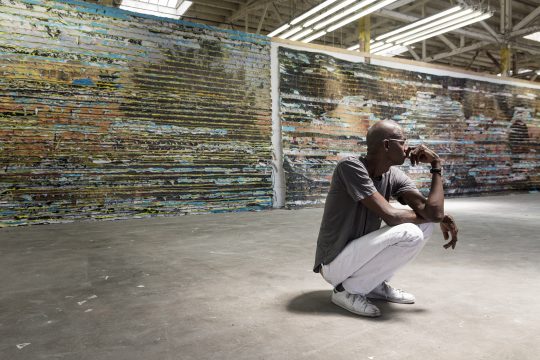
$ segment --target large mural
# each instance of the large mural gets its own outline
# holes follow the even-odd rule
[[[0,3],[0,226],[68,221],[79,219],[104,219],[260,209],[272,206],[271,166],[270,43],[266,37],[208,27],[204,25],[137,15],[117,9],[73,1],[11,0]]]
[[[445,193],[450,196],[469,195],[514,190],[537,190],[540,185],[540,90],[496,83],[434,75],[342,60],[327,54],[280,47],[278,55],[280,64],[280,110],[282,125],[284,160],[286,179],[286,204],[291,207],[316,205],[324,202],[335,164],[342,157],[366,153],[365,135],[369,126],[381,119],[395,120],[403,126],[412,146],[423,143],[435,149],[444,159]],[[412,167],[404,165],[404,169],[416,182],[421,191],[427,192],[431,179],[428,168],[423,166]]]
[[[199,24],[140,15],[113,8],[67,0],[12,0],[0,2],[0,226],[20,225],[92,219],[116,219],[152,216],[267,209],[273,205],[272,166],[280,159],[272,159],[271,67],[270,42],[267,37],[215,28]],[[540,184],[540,92],[530,88],[433,75],[346,61],[329,55],[280,47],[278,54],[279,68],[279,108],[283,138],[274,145],[283,151],[286,176],[286,204],[293,207],[323,204],[334,166],[341,157],[365,152],[366,129],[378,119],[394,119],[404,126],[412,145],[423,142],[435,148],[445,159],[445,192],[454,196],[513,190],[536,190]],[[429,175],[426,167],[404,168],[424,191],[428,187]]]

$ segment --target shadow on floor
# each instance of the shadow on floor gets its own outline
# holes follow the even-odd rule
[[[303,293],[291,299],[287,305],[287,310],[294,313],[299,313],[329,315],[341,315],[362,318],[362,319],[383,321],[386,320],[395,320],[399,318],[404,314],[411,315],[425,313],[429,311],[414,304],[410,305],[394,304],[382,301],[375,300],[371,301],[381,310],[382,314],[380,317],[376,318],[361,317],[355,314],[349,312],[333,304],[330,300],[332,290],[320,290]]]

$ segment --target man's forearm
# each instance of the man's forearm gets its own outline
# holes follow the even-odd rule
[[[405,223],[409,223],[420,224],[429,222],[433,222],[431,220],[423,218],[421,215],[417,214],[414,210],[404,209],[400,209],[394,208],[392,216],[385,220],[386,224],[390,226],[394,226]]]
[[[427,219],[434,222],[440,222],[444,216],[444,193],[443,186],[442,177],[441,173],[434,172],[432,176],[431,188],[427,199],[423,215]],[[431,164],[432,168],[441,169],[442,163],[440,159],[436,159]]]

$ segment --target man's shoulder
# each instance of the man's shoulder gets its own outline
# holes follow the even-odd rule
[[[359,166],[365,169],[365,165],[361,157],[355,156],[348,156],[339,160],[337,166],[355,166],[353,167]]]
[[[349,156],[344,158],[339,161],[336,167],[336,173],[342,176],[347,178],[351,177],[355,177],[355,178],[359,176],[364,177],[369,177],[368,171],[362,158],[357,157],[353,156]]]

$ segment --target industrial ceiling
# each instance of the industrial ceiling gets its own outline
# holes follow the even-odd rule
[[[491,9],[495,14],[489,19],[410,45],[408,51],[397,56],[403,58],[457,67],[469,70],[499,75],[506,66],[508,76],[534,81],[540,81],[540,42],[525,39],[524,36],[540,31],[540,0],[486,0],[474,3],[468,0],[466,5],[479,6]],[[225,28],[266,35],[287,22],[321,3],[323,0],[193,0],[193,4],[184,15],[183,19]],[[371,14],[369,34],[373,38],[418,20],[438,13],[463,2],[436,0],[400,0]],[[318,39],[312,43],[342,48],[346,48],[359,43],[359,28],[358,20]],[[510,55],[503,64],[505,52],[501,50],[506,47],[510,48]]]

